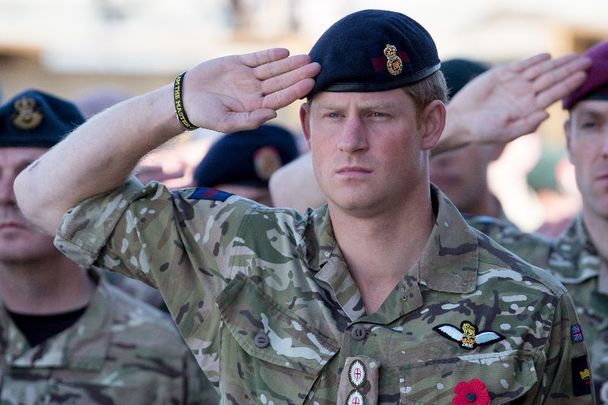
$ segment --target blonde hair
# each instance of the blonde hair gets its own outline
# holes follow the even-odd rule
[[[438,70],[425,78],[411,85],[403,87],[403,90],[413,99],[416,109],[416,114],[418,121],[420,121],[422,112],[426,106],[434,100],[438,100],[447,105],[448,99],[448,94],[446,81],[442,72]]]

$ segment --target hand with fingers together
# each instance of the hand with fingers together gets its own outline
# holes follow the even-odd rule
[[[545,109],[581,85],[585,78],[585,71],[590,65],[590,59],[572,54],[553,59],[547,54],[540,54],[529,58],[493,68],[468,83],[448,105],[448,118],[445,131],[439,143],[432,153],[436,154],[474,142],[493,143],[497,142],[505,143],[536,130],[541,123],[549,117]]]
[[[305,96],[314,86],[313,78],[320,70],[319,63],[311,63],[307,55],[290,56],[287,49],[275,48],[248,54],[228,56],[201,63],[187,72],[183,86],[184,107],[188,113],[188,117],[194,125],[226,133],[257,127],[276,116],[276,111]]]

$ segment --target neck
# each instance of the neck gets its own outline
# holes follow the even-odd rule
[[[463,207],[466,208],[460,211],[475,216],[484,216],[499,217],[501,213],[500,205],[497,198],[492,194],[488,191],[480,196],[468,207]]]
[[[410,197],[404,197],[404,204],[397,210],[387,211],[372,217],[358,218],[343,212],[330,205],[330,215],[335,236],[349,269],[350,274],[360,290],[367,312],[372,313],[378,309],[395,286],[418,260],[431,232],[434,219],[428,185],[424,193],[412,192]]]
[[[12,263],[0,262],[0,295],[6,306],[13,312],[35,315],[41,315],[65,312],[81,308],[87,305],[96,289],[94,283],[83,269],[62,255],[58,255],[41,261]]]
[[[601,256],[604,260],[608,260],[608,238],[605,237],[608,235],[608,218],[597,215],[591,210],[583,206],[583,221],[588,232],[591,240]]]

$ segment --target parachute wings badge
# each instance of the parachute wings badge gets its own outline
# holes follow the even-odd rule
[[[460,347],[471,350],[479,346],[491,344],[505,339],[505,337],[493,331],[482,331],[477,334],[477,327],[468,321],[463,321],[461,324],[460,329],[452,325],[446,324],[439,325],[433,328],[436,332],[449,339],[460,343]]]

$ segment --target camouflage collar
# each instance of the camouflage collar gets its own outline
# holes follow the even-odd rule
[[[579,213],[573,222],[562,234],[556,241],[554,247],[549,255],[548,266],[551,271],[562,283],[569,284],[575,284],[580,283],[588,279],[598,276],[601,263],[601,260],[594,245],[589,236],[584,224],[582,213]]]
[[[107,351],[109,347],[111,333],[99,333],[110,326],[107,322],[109,314],[106,302],[109,300],[106,283],[95,270],[89,270],[90,275],[98,285],[90,303],[85,312],[73,326],[34,348],[29,348],[25,339],[10,320],[3,309],[0,318],[0,327],[3,331],[2,339],[7,345],[4,356],[6,362],[15,367],[37,368],[66,367],[81,369],[98,370],[103,366]],[[91,344],[94,338],[95,344]]]
[[[418,263],[407,272],[410,277],[414,277],[419,283],[433,290],[455,293],[465,293],[474,291],[477,284],[478,256],[478,244],[475,232],[471,229],[458,211],[442,192],[431,185],[431,192],[433,203],[433,209],[436,216],[435,224]],[[308,213],[306,230],[298,247],[301,256],[311,270],[318,272],[331,260],[343,261],[341,252],[333,234],[327,205]],[[343,281],[343,277],[325,275],[321,277],[327,282],[331,279]]]
[[[342,256],[334,236],[329,215],[327,203],[316,210],[309,210],[308,215],[305,219],[306,226],[303,232],[303,237],[299,242],[297,249],[301,257],[306,263],[309,268],[314,271],[319,271],[329,260],[332,256],[342,258]]]
[[[454,293],[464,293],[473,292],[476,288],[479,262],[478,243],[475,232],[471,229],[455,206],[451,203],[445,195],[434,186],[431,186],[431,193],[436,221],[418,264],[417,275],[419,283],[433,290]]]

